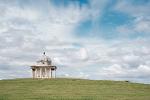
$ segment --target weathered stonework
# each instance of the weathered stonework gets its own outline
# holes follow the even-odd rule
[[[43,58],[38,61],[37,60],[37,64],[31,66],[32,72],[33,79],[34,78],[56,78],[56,71],[57,67],[52,65],[52,63],[51,59],[47,56],[45,54],[45,52],[44,52],[42,57]]]

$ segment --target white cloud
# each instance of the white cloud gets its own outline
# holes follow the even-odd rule
[[[88,58],[88,54],[86,49],[85,48],[81,48],[79,52],[80,58],[83,60],[87,60]]]
[[[125,36],[130,36],[131,35],[140,33],[141,35],[145,34],[149,34],[150,32],[150,28],[149,30],[150,24],[150,19],[142,18],[138,19],[140,18],[138,17],[132,21],[132,23],[120,26],[119,26],[116,28],[117,32],[121,33]]]
[[[149,30],[150,24],[150,19],[142,18],[138,19],[135,21],[135,26],[134,27],[137,32],[143,32],[150,33],[150,28]]]
[[[118,1],[117,4],[116,4],[114,9],[119,11],[124,12],[135,17],[139,17],[144,16],[142,17],[147,16],[149,16],[150,10],[149,12],[149,7],[150,3],[149,2],[145,4],[139,4],[141,5],[135,4],[131,1],[125,0],[121,0],[123,1]]]
[[[117,31],[124,34],[124,36],[132,36],[132,34],[139,34],[137,33],[144,34],[149,34],[150,32],[150,28],[149,30],[150,25],[150,21],[149,16],[150,16],[150,12],[149,7],[150,9],[150,3],[148,3],[141,5],[134,4],[131,2],[123,0],[124,1],[118,1],[114,8],[115,11],[118,11],[126,14],[131,17],[132,17],[131,21],[128,23],[124,25],[119,26],[117,27]]]
[[[10,20],[13,19],[22,19],[23,21],[23,19],[31,21],[35,21],[36,20],[40,17],[37,11],[26,8],[25,9],[18,7],[10,7],[9,9],[8,7],[5,13],[5,17],[7,17],[9,21],[10,18]]]
[[[132,69],[128,69],[121,66],[117,64],[115,64],[106,68],[103,68],[99,70],[99,73],[97,73],[97,76],[100,76],[105,79],[109,79],[120,80],[126,80],[140,82],[141,81],[145,81],[146,83],[150,83],[149,79],[150,71],[150,67],[149,67],[145,65],[141,65],[136,68]],[[147,81],[144,80],[147,79]],[[140,81],[139,80],[140,78]]]

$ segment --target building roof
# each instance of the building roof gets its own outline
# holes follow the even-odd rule
[[[35,65],[32,66],[52,66],[52,62],[50,58],[51,57],[49,57],[44,53],[46,52],[44,52],[41,58],[37,61]]]

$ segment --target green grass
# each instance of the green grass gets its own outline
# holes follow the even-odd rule
[[[91,80],[71,79],[48,79],[43,80],[23,79],[15,79],[13,80],[1,80],[0,83],[0,100],[150,100],[150,84],[143,84],[133,83],[121,81],[117,81]]]

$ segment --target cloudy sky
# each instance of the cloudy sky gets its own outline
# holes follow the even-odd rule
[[[48,56],[50,56],[53,61],[53,64],[58,66],[57,75],[59,77],[69,77],[104,80],[102,79],[111,80],[128,80],[134,82],[150,83],[150,9],[150,0],[0,0],[0,79],[18,78],[31,77],[31,71],[29,66],[33,64],[41,57],[44,50]]]

